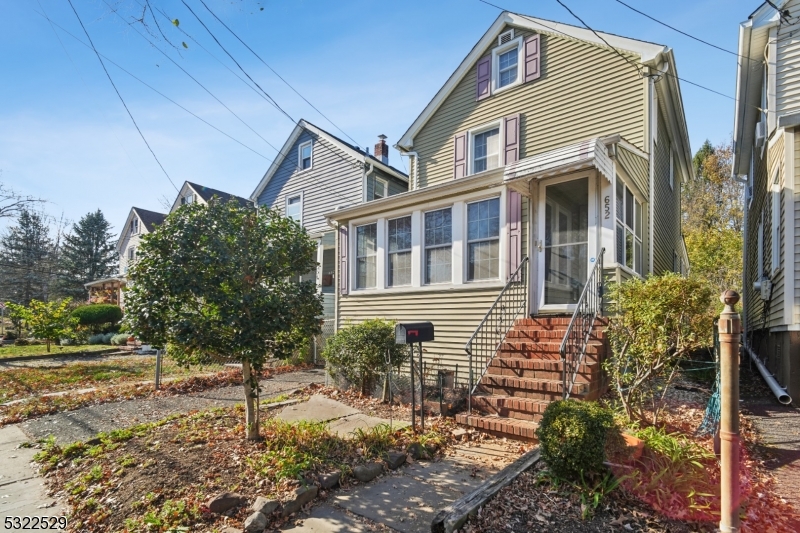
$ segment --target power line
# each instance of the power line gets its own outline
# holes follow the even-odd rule
[[[229,27],[208,7],[204,0],[199,0],[203,5],[220,24],[224,27],[263,64],[271,71],[304,101],[339,131],[349,139],[357,146],[360,144],[350,136],[307,99],[275,70],[268,64],[249,46]]]
[[[750,59],[742,56],[737,53],[699,38],[672,26],[654,17],[637,9],[621,0],[615,0],[615,1],[633,11],[655,22],[681,34],[692,39],[729,54],[745,59]]]
[[[185,111],[215,130],[268,161],[273,160],[240,141],[207,121],[161,92],[138,77],[114,61],[103,54],[101,54],[108,62],[115,66],[128,75],[178,107]],[[56,26],[81,44],[90,49],[90,46],[73,34],[58,24],[53,21],[45,14],[40,13],[35,10],[33,11],[48,20],[52,26]]]
[[[101,56],[94,45],[92,40],[72,2],[72,0],[68,0],[69,3],[84,32],[106,75],[129,116],[147,147],[163,172],[176,191],[179,191],[149,144],[135,120],[109,73]]]

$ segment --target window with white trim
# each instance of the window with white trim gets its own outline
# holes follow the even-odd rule
[[[285,211],[286,217],[295,220],[297,223],[302,225],[302,217],[303,197],[301,193],[297,195],[291,196],[286,198],[286,204]]]
[[[375,176],[371,176],[367,178],[367,201],[376,200],[388,197],[389,194],[388,189],[388,180]]]
[[[426,284],[447,283],[452,281],[452,208],[451,207],[428,212],[424,214],[425,281]]]
[[[779,170],[776,170],[771,189],[771,205],[772,217],[771,232],[772,246],[771,269],[774,275],[780,267],[780,250],[781,242],[780,238],[781,210],[781,201],[780,177]]]
[[[136,251],[135,253],[136,247],[132,246],[128,248],[128,262],[132,262],[134,261],[136,256]]]
[[[495,124],[486,129],[471,133],[471,156],[472,174],[473,174],[500,167],[500,126]]]
[[[411,215],[388,220],[388,237],[387,241],[388,267],[388,287],[411,285],[412,227]]]
[[[497,47],[492,50],[492,93],[511,87],[520,83],[522,79],[522,70],[520,66],[522,62],[520,57],[522,48],[522,38],[518,37],[503,45]]]
[[[616,185],[616,262],[642,275],[643,273],[642,241],[643,233],[643,213],[642,204],[636,199],[631,190],[618,177]]]
[[[180,204],[182,205],[186,205],[194,203],[195,199],[195,195],[193,193],[189,193],[181,198]]]
[[[131,220],[130,225],[130,233],[131,235],[135,235],[139,233],[139,219],[135,217]]]
[[[467,204],[467,245],[468,249],[467,280],[478,280],[499,279],[499,256],[500,244],[499,240],[500,228],[500,201],[498,197]]]
[[[361,289],[376,288],[377,278],[377,222],[356,227],[356,288]]]
[[[304,170],[312,168],[312,148],[313,144],[311,140],[301,144],[298,148],[298,167],[300,170]]]

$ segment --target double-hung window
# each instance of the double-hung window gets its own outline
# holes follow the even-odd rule
[[[388,180],[373,176],[367,178],[367,201],[382,199],[388,197]]]
[[[129,262],[133,262],[135,259],[135,246],[134,248],[133,246],[128,248],[128,260]]]
[[[302,144],[298,147],[298,167],[302,170],[308,169],[312,167],[312,143],[313,142],[309,141]]]
[[[356,227],[356,287],[360,289],[376,288],[377,258],[377,223],[373,223]]]
[[[517,81],[518,77],[518,60],[519,56],[518,47],[515,47],[498,55],[498,89],[509,85]]]
[[[497,168],[500,166],[500,128],[496,126],[489,129],[473,134],[472,139],[472,172],[477,173]]]
[[[298,224],[302,224],[302,194],[298,194],[293,196],[287,197],[286,202],[286,210],[285,208],[286,217],[295,220]]]
[[[467,204],[468,276],[468,280],[482,280],[499,278],[499,235],[500,229],[499,198],[494,198]]]
[[[635,197],[630,189],[618,179],[616,186],[616,261],[639,274],[643,274],[642,244],[643,224],[642,205]]]
[[[447,283],[452,280],[452,209],[448,208],[427,212],[424,216],[425,277],[425,284]]]
[[[398,286],[411,285],[411,250],[412,246],[411,241],[412,237],[411,216],[407,216],[399,218],[388,220],[388,286],[393,287]]]
[[[131,220],[130,227],[130,233],[131,235],[135,235],[139,233],[139,222],[138,218],[134,218]]]

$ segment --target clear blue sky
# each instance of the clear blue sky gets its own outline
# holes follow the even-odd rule
[[[22,192],[48,199],[47,212],[74,220],[99,207],[118,230],[131,205],[163,212],[159,197],[174,198],[175,191],[155,162],[130,121],[93,52],[56,27],[57,36],[40,13],[43,7],[51,19],[85,41],[85,36],[67,0],[13,0],[0,4],[0,180]],[[206,0],[207,4],[285,79],[362,146],[372,146],[380,133],[394,144],[500,12],[478,0],[422,1],[300,1]],[[99,51],[180,104],[263,155],[266,159],[233,142],[108,63],[109,72],[150,144],[176,185],[188,180],[244,196],[251,194],[276,152],[259,135],[279,148],[294,125],[197,45],[160,17],[161,28],[179,49],[171,47],[159,37],[147,36],[257,132],[252,132],[137,33],[147,33],[139,24],[128,24],[145,0],[72,0]],[[692,40],[640,16],[612,0],[564,0],[593,28],[674,47],[680,76],[732,96],[735,88],[736,57]],[[761,2],[736,0],[673,0],[669,2],[625,1],[665,22],[735,52],[739,25]],[[295,119],[304,118],[342,136],[212,19],[199,0],[186,0],[248,73]],[[733,125],[733,101],[684,83],[682,88],[693,151],[707,138],[716,144],[730,137]],[[149,0],[179,22],[181,27],[234,71],[236,67],[179,0]],[[492,0],[507,10],[579,25],[555,0]],[[391,164],[404,168],[396,151],[392,150]],[[108,5],[119,8],[121,19]]]

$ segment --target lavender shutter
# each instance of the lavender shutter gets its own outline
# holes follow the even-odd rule
[[[339,285],[341,295],[348,295],[348,253],[349,249],[348,236],[348,230],[347,226],[339,226],[339,244],[340,266]]]
[[[504,164],[507,165],[515,162],[519,160],[520,130],[520,115],[516,114],[504,118],[503,122],[504,136]]]
[[[463,178],[467,173],[467,132],[461,132],[463,133],[456,134],[454,138],[454,179]]]
[[[507,194],[508,200],[507,210],[508,228],[508,256],[509,256],[507,277],[510,279],[518,267],[522,259],[522,238],[521,195],[519,192],[508,190]]]
[[[491,68],[491,55],[479,59],[476,65],[476,100],[481,100],[489,96],[490,96]]]
[[[537,79],[540,77],[541,69],[541,58],[540,35],[536,34],[527,38],[524,45],[525,59],[525,78],[524,80],[526,83]]]

